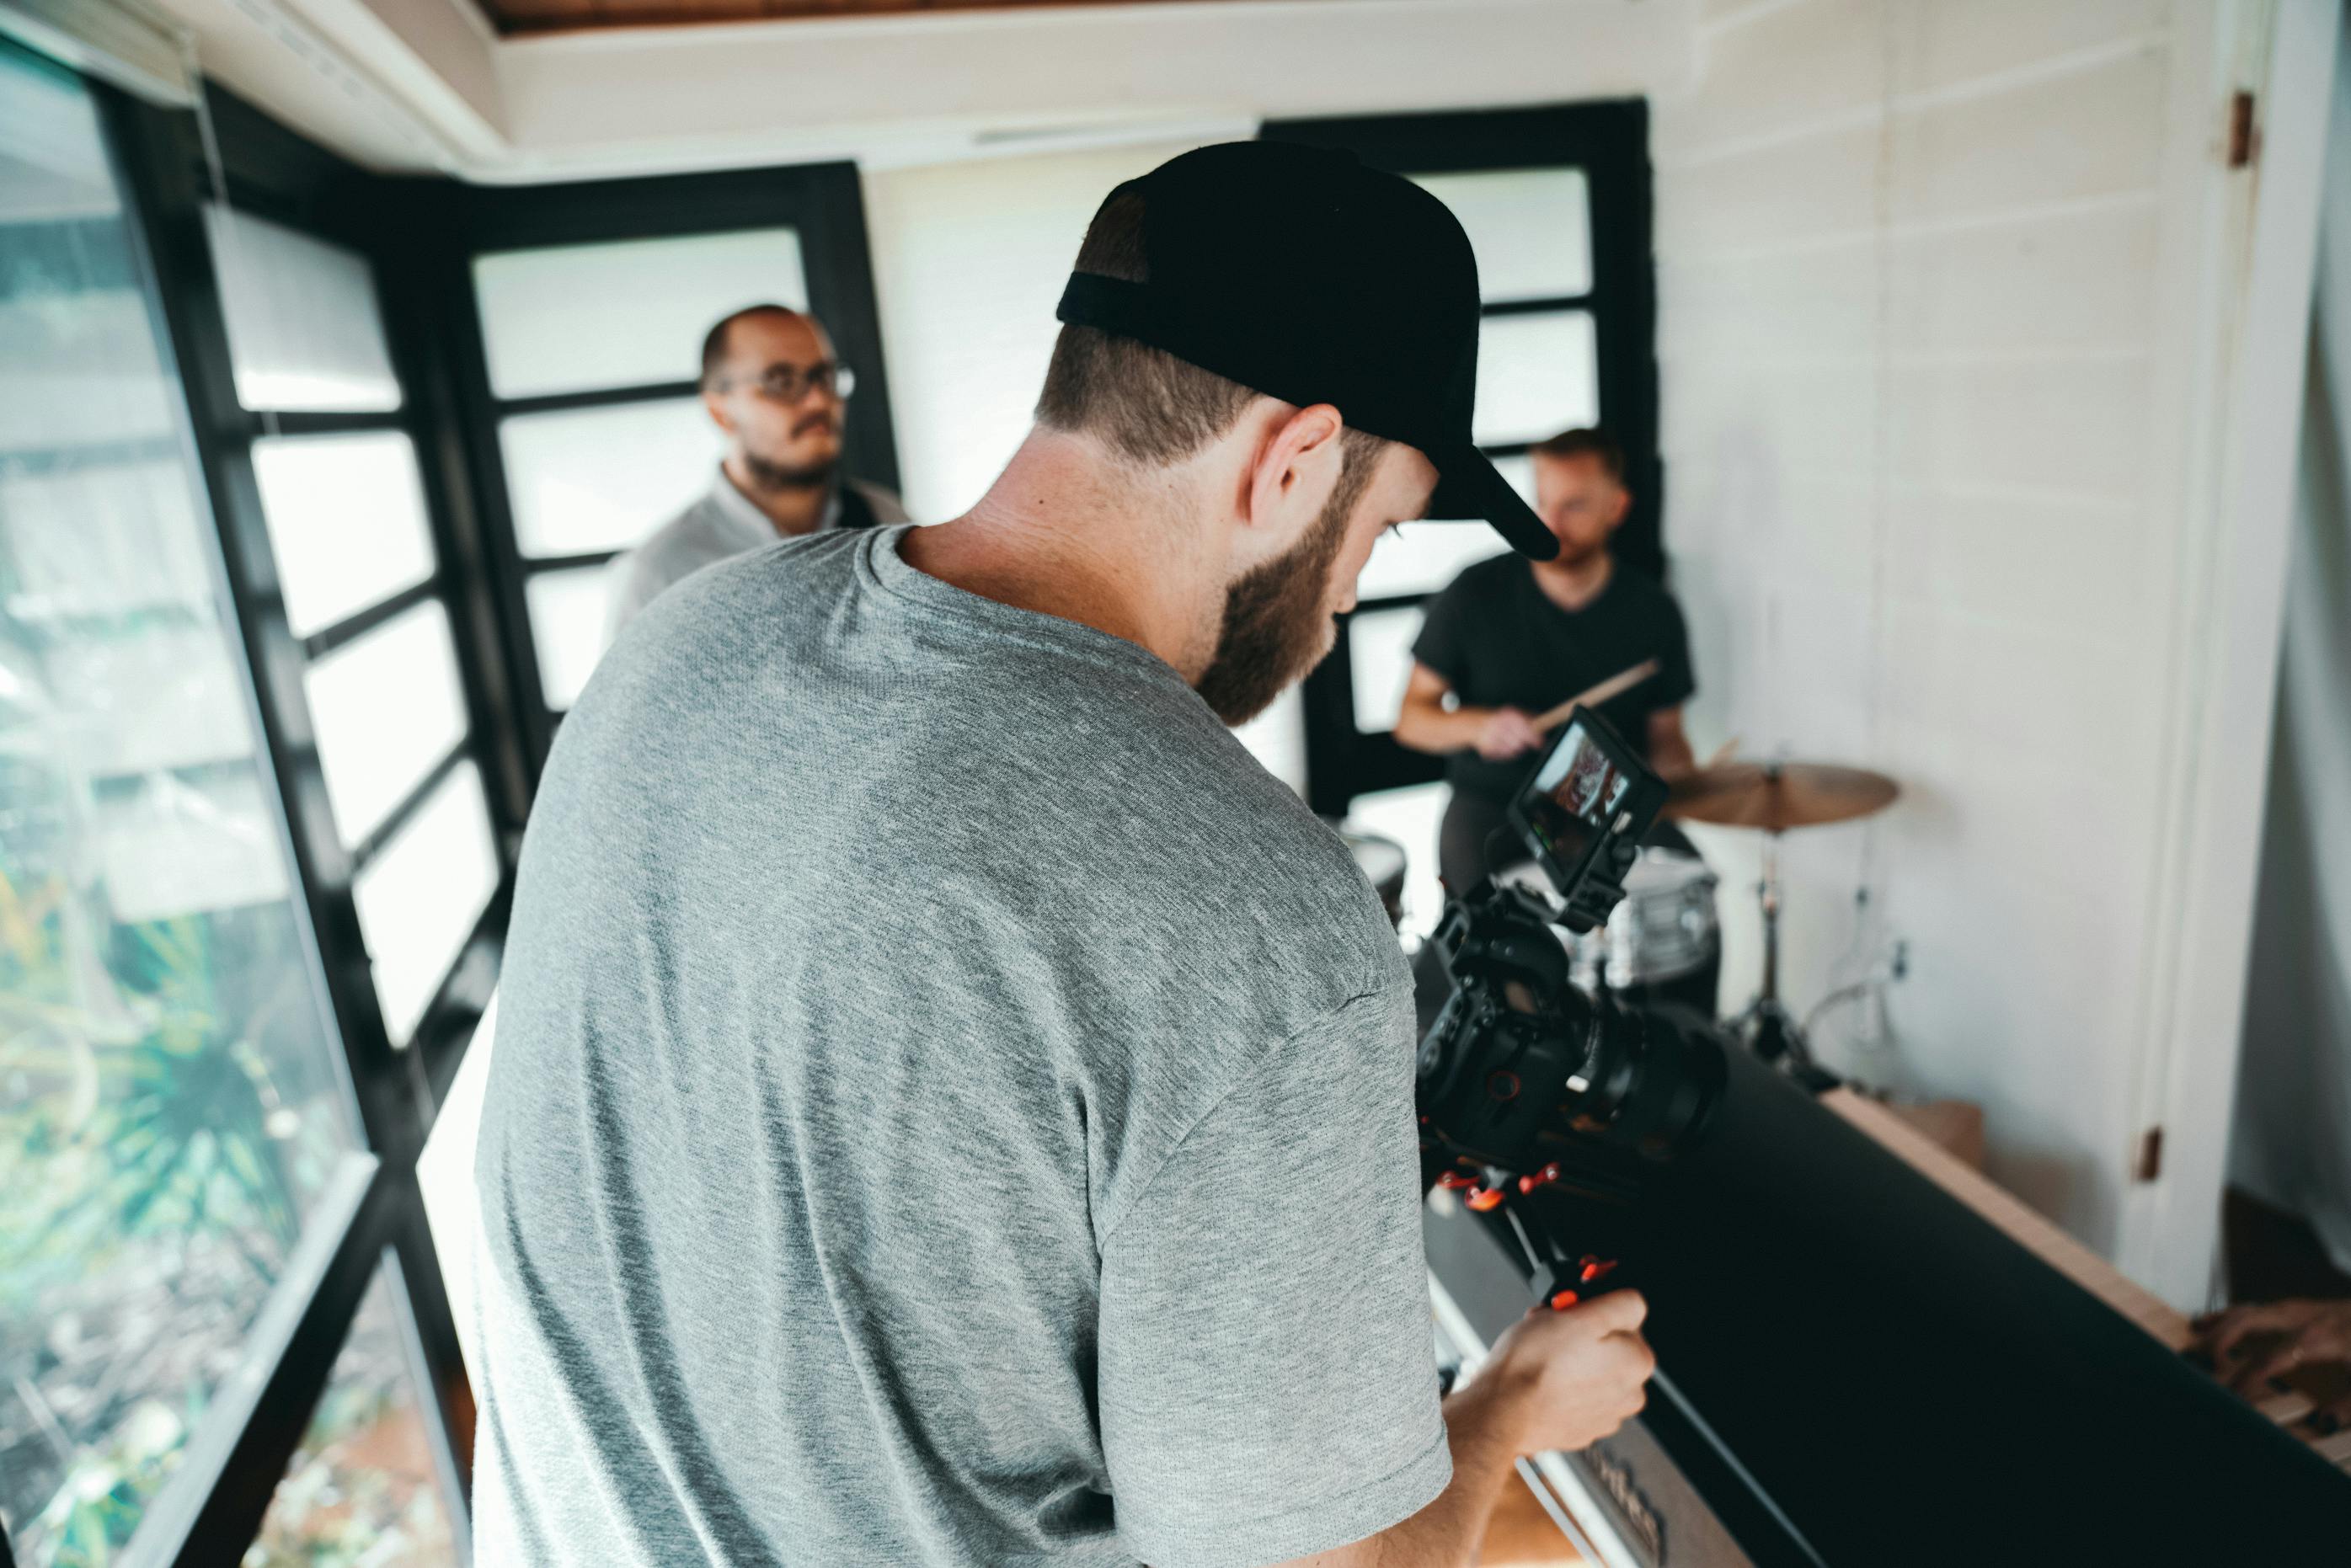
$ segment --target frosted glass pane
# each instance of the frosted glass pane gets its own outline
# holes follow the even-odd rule
[[[236,394],[241,404],[254,410],[389,410],[402,405],[401,389],[392,368],[372,277],[363,256],[254,215],[208,203],[204,213],[219,281]]]
[[[1447,203],[1468,232],[1477,256],[1481,294],[1488,302],[1578,296],[1592,288],[1588,187],[1582,169],[1548,168],[1421,176],[1415,181]]]
[[[595,566],[534,574],[526,583],[526,597],[545,701],[553,711],[565,711],[577,701],[601,654],[610,576],[607,567]]]
[[[343,435],[265,438],[253,443],[254,467],[288,621],[295,637],[306,637],[431,576],[434,562],[413,451],[406,436],[393,431]]]
[[[1583,311],[1489,317],[1481,323],[1473,438],[1482,446],[1541,441],[1563,430],[1597,423],[1596,354],[1593,318]]]
[[[388,1033],[395,1048],[404,1047],[458,955],[497,884],[496,856],[481,780],[472,761],[462,762],[354,879],[353,897]]]
[[[305,685],[327,792],[342,843],[349,848],[360,843],[432,769],[465,737],[467,721],[446,611],[439,601],[428,601],[320,659],[305,672]]]
[[[1426,522],[1405,524],[1381,536],[1358,580],[1358,596],[1364,600],[1434,593],[1447,586],[1468,565],[1501,554],[1509,547],[1489,526],[1478,522]]]
[[[722,450],[720,436],[699,400],[689,398],[512,417],[501,422],[500,438],[514,509],[518,545],[525,556],[542,557],[618,550],[633,545],[712,485]]]
[[[1305,733],[1301,689],[1294,684],[1285,690],[1264,712],[1235,731],[1235,734],[1266,769],[1297,794],[1304,794],[1306,778]]]
[[[1394,728],[1413,664],[1410,649],[1425,618],[1417,607],[1356,614],[1347,621],[1352,671],[1353,702],[1356,730],[1367,733],[1385,733]]]
[[[1443,910],[1443,891],[1438,874],[1438,832],[1449,791],[1440,783],[1358,795],[1352,803],[1344,825],[1353,829],[1381,835],[1403,846],[1408,859],[1401,933],[1423,940],[1433,931]]]
[[[798,234],[788,227],[751,231],[504,252],[475,258],[475,278],[493,391],[502,398],[696,379],[702,338],[718,319],[744,306],[765,302],[806,308],[807,292]]]

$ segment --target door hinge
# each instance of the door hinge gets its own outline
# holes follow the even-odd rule
[[[2241,89],[2233,95],[2231,109],[2227,167],[2233,170],[2249,167],[2258,155],[2261,139],[2255,115],[2255,94]]]
[[[2141,1137],[2134,1163],[2133,1177],[2137,1183],[2154,1182],[2160,1175],[2163,1131],[2159,1126],[2146,1131]]]

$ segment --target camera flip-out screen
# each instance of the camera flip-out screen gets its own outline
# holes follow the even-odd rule
[[[1666,798],[1666,787],[1630,746],[1595,713],[1578,708],[1555,743],[1510,805],[1511,823],[1562,898],[1571,908],[1580,903],[1583,883],[1593,878],[1613,889]]]

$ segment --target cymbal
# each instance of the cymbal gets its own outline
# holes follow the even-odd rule
[[[1900,793],[1896,781],[1876,772],[1836,765],[1790,762],[1786,763],[1732,763],[1702,769],[1674,782],[1662,815],[1669,818],[1780,832],[1791,828],[1835,823],[1867,816],[1889,805]]]

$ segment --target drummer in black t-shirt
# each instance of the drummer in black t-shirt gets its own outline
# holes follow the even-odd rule
[[[1454,789],[1440,834],[1440,871],[1450,891],[1465,894],[1486,870],[1486,845],[1547,739],[1534,728],[1534,716],[1623,670],[1654,659],[1659,668],[1647,680],[1599,705],[1599,711],[1669,779],[1696,766],[1681,722],[1681,706],[1695,691],[1683,618],[1673,598],[1652,576],[1613,559],[1608,543],[1629,508],[1621,447],[1601,430],[1573,430],[1534,447],[1537,510],[1561,544],[1559,556],[1544,563],[1510,554],[1470,566],[1432,601],[1414,649],[1415,666],[1394,734],[1405,746],[1448,756],[1447,775]]]

